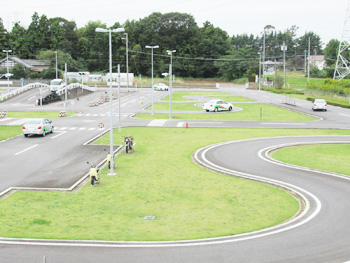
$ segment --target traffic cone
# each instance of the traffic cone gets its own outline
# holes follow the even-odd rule
[[[188,128],[188,122],[186,122],[186,128]]]

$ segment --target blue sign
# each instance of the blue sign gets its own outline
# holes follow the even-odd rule
[[[20,81],[23,82],[24,82],[24,78],[20,78]]]

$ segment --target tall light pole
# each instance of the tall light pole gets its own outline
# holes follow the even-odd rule
[[[56,63],[56,80],[58,78],[58,74],[57,65],[57,51],[55,51]]]
[[[124,33],[125,37],[126,38],[121,38],[126,40],[126,65],[127,81],[127,87],[129,90],[129,82],[128,67],[128,33]]]
[[[8,59],[9,58],[8,55],[9,57],[8,53],[12,52],[12,50],[3,50],[4,53],[7,53],[7,63],[6,61],[7,67],[7,74],[6,74],[8,85],[8,91],[9,89],[9,76],[10,78],[9,69],[9,64]]]
[[[177,51],[175,50],[167,50],[168,55],[170,55],[171,61],[169,70],[170,84],[169,101],[169,119],[171,119],[172,118],[171,113],[171,109],[172,93],[172,75],[173,77],[172,70],[172,53],[174,53]]]
[[[154,115],[154,89],[153,84],[154,86],[153,79],[153,49],[155,48],[159,48],[159,45],[151,46],[148,45],[144,47],[149,48],[150,48],[152,52],[151,58],[152,68],[152,87],[151,85],[152,91],[152,115]]]
[[[261,89],[261,52],[257,53],[259,54],[259,77],[258,75],[259,81],[258,79],[259,87],[259,92]]]
[[[285,57],[285,53],[287,49],[287,45],[286,47],[285,42],[283,42],[283,46],[281,48],[283,52],[283,61],[284,65],[283,63],[284,71],[284,88],[286,88],[286,69],[285,65],[286,65]]]
[[[268,25],[264,27],[264,31],[263,46],[263,78],[265,75],[265,66],[264,62],[265,64],[266,54],[265,43],[266,35],[265,37],[266,33],[266,30],[269,29],[275,29],[275,27],[271,25]]]
[[[113,137],[113,109],[112,100],[113,102],[112,93],[112,48],[111,33],[124,32],[124,28],[110,29],[96,28],[96,32],[106,33],[107,31],[109,34],[109,57],[110,85],[110,153],[111,157],[110,164],[110,171],[109,175],[115,175],[114,170],[114,158]],[[120,116],[120,111],[119,114]]]

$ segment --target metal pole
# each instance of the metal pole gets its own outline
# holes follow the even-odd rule
[[[285,42],[283,42],[283,56],[284,70],[284,88],[286,88],[286,71],[285,62],[286,64],[285,57],[285,53],[286,49]]]
[[[154,115],[154,89],[153,84],[154,86],[153,81],[153,47],[151,48],[152,54],[151,58],[152,64],[151,62],[152,66],[152,87],[151,85],[152,91],[152,114],[150,115]]]
[[[125,37],[126,38],[121,38],[126,40],[126,64],[127,80],[127,87],[129,90],[129,78],[128,71],[129,73],[128,68],[128,33],[124,33]]]
[[[261,89],[261,53],[259,53],[259,92]]]
[[[56,80],[58,77],[57,64],[57,51],[55,51],[56,57]]]
[[[111,156],[110,165],[110,173],[107,175],[115,175],[114,170],[114,158],[113,139],[113,109],[112,100],[113,102],[112,93],[112,45],[111,36],[112,30],[110,29],[108,30],[109,34],[109,65],[110,89],[110,152]]]
[[[169,102],[169,119],[172,119],[172,115],[171,113],[172,107],[171,109],[172,93],[172,52],[170,53],[171,55],[171,61],[169,70],[170,86]]]
[[[67,65],[65,62],[65,110],[66,116],[68,115],[67,102]]]
[[[265,29],[264,27],[264,31],[263,46],[263,77],[264,79],[265,66],[264,62],[265,64]]]
[[[9,69],[8,56],[9,50],[7,50],[7,74],[9,74]],[[7,75],[8,89],[8,93],[10,89],[9,88],[9,75]]]
[[[309,36],[309,40],[308,53],[308,82],[309,84],[310,74],[310,49],[311,39]]]
[[[119,132],[121,132],[121,112],[120,97],[120,64],[118,64],[118,114],[119,118],[118,116],[119,119],[118,124]]]
[[[304,71],[306,75],[306,50],[305,48],[304,55]]]

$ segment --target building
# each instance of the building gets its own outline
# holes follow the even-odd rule
[[[316,67],[321,70],[325,68],[325,62],[324,55],[312,55],[308,57],[310,58],[309,59],[310,67]]]
[[[15,56],[9,56],[7,61],[7,57],[3,58],[5,59],[0,60],[0,69],[2,68],[6,68],[6,70],[8,65],[9,71],[13,68],[13,66],[16,64],[20,64],[24,66],[27,69],[31,71],[37,72],[41,72],[44,69],[46,69],[50,67],[50,66],[48,63],[42,62],[38,60],[34,59],[21,59]]]

